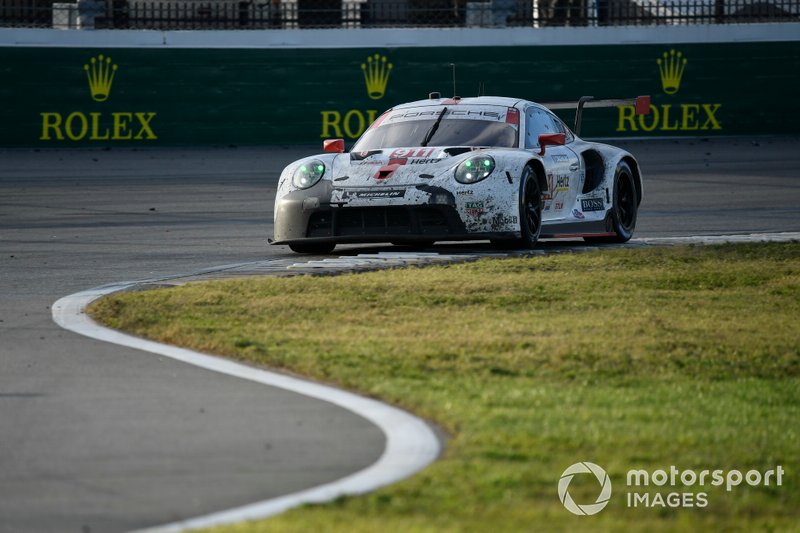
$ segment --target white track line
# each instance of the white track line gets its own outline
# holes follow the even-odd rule
[[[137,283],[121,283],[84,291],[61,298],[51,306],[53,319],[60,327],[96,339],[161,355],[216,372],[283,389],[328,402],[357,414],[379,427],[386,435],[386,447],[380,458],[373,464],[355,473],[333,482],[283,496],[208,515],[143,530],[149,533],[176,532],[265,518],[303,504],[328,502],[342,495],[362,494],[406,478],[426,467],[438,457],[441,446],[432,429],[422,420],[392,406],[335,388],[247,366],[225,359],[135,337],[98,325],[85,312],[86,306],[95,299],[132,286]]]
[[[426,467],[438,457],[441,447],[437,437],[425,422],[397,408],[335,388],[239,364],[229,360],[139,338],[100,326],[85,313],[86,306],[97,298],[141,284],[141,281],[109,285],[73,294],[60,299],[52,305],[53,320],[61,327],[92,338],[161,355],[216,372],[295,392],[334,404],[357,414],[378,426],[387,437],[386,449],[378,461],[362,470],[336,481],[302,491],[217,513],[143,530],[137,533],[157,533],[176,532],[266,518],[306,503],[324,503],[343,495],[362,494],[406,478]],[[783,242],[800,240],[800,232],[634,239],[638,243],[648,245],[697,244],[715,244],[735,242]],[[388,254],[380,254],[387,259],[406,259],[411,263],[443,257],[439,254]],[[252,262],[212,268],[194,274],[220,272],[246,266],[256,267],[264,262]],[[374,254],[366,254],[360,259],[347,258],[343,265],[352,267],[366,259],[378,259]],[[333,271],[342,266],[336,259],[325,265]],[[469,260],[483,254],[467,255],[445,258]],[[151,283],[186,276],[181,275],[145,281]],[[585,250],[598,248],[584,246],[577,249]],[[541,250],[533,250],[537,255],[546,253]],[[294,264],[285,268],[299,267],[304,264]]]
[[[763,233],[697,236],[670,237],[650,238],[640,238],[634,239],[630,242],[636,242],[653,245],[691,244],[712,245],[718,244],[741,243],[782,242],[794,242],[800,240],[800,232],[779,232],[775,233]]]

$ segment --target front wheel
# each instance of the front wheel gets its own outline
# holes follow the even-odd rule
[[[295,253],[312,254],[327,254],[333,251],[336,245],[335,243],[318,243],[295,243],[289,244],[289,248]]]
[[[619,164],[615,174],[613,203],[611,211],[612,224],[615,235],[599,237],[585,237],[586,242],[603,243],[624,243],[631,239],[635,228],[638,210],[638,196],[632,172],[629,165],[624,161]]]
[[[521,238],[513,240],[492,240],[493,245],[501,249],[522,248],[533,248],[537,242],[542,228],[542,206],[543,200],[541,187],[535,170],[527,165],[522,171],[519,200],[519,219]]]
[[[527,248],[533,248],[538,241],[542,226],[542,206],[543,200],[541,187],[535,171],[530,166],[526,166],[523,171],[521,179],[521,189],[519,210],[520,212],[520,224],[522,239],[522,245]]]

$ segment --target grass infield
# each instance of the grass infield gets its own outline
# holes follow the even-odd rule
[[[289,371],[360,392],[406,408],[441,425],[450,435],[443,457],[419,475],[371,494],[297,509],[263,522],[223,528],[227,531],[343,531],[352,532],[549,531],[800,530],[800,243],[627,249],[405,269],[329,277],[253,278],[187,284],[182,287],[113,295],[91,305],[92,317],[109,326],[169,343]],[[783,486],[751,487],[745,482],[728,493],[723,486],[625,487],[628,469],[668,470],[672,464],[681,470],[769,470],[783,465]],[[574,516],[561,505],[557,493],[558,479],[570,464],[590,460],[606,469],[614,491],[607,507],[595,516]],[[666,497],[670,492],[706,493],[708,504],[703,508],[627,507],[628,490]],[[568,491],[577,503],[593,503],[601,488],[592,476],[576,476]]]

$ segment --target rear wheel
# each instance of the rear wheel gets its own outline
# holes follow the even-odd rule
[[[537,242],[542,228],[542,190],[537,176],[533,168],[526,166],[522,171],[519,200],[519,219],[521,235],[521,239],[493,240],[492,244],[501,249],[524,248],[533,248]]]
[[[333,251],[336,245],[335,243],[293,243],[289,244],[289,248],[296,253],[313,254],[327,254]]]
[[[632,172],[629,165],[623,161],[618,166],[615,174],[613,203],[611,211],[612,224],[615,235],[599,237],[585,237],[586,242],[603,243],[624,243],[631,239],[635,228],[638,210],[638,196]]]

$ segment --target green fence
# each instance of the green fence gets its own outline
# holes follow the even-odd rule
[[[0,47],[0,94],[2,98],[0,146],[41,147],[143,145],[222,145],[315,143],[330,136],[354,140],[379,113],[395,104],[423,98],[434,89],[449,97],[453,90],[451,63],[456,65],[456,92],[465,98],[479,93],[517,97],[540,101],[575,99],[583,95],[622,97],[651,94],[652,114],[635,118],[631,109],[587,110],[583,127],[583,137],[690,136],[800,134],[800,105],[795,93],[800,85],[800,42],[759,43],[538,46],[501,47],[282,49],[195,49]]]

